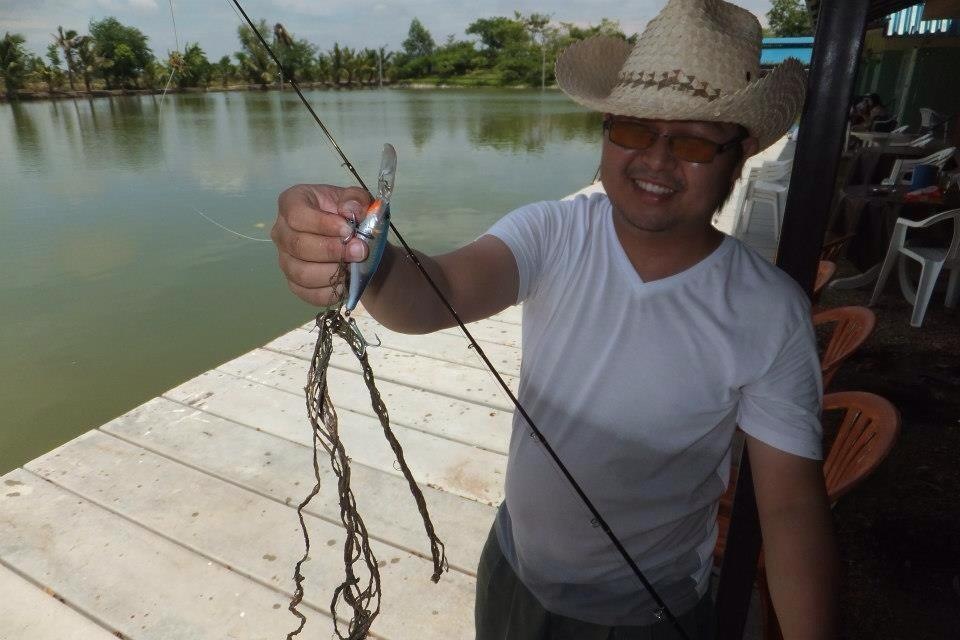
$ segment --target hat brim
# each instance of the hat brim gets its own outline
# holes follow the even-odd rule
[[[619,73],[634,47],[622,39],[608,36],[597,36],[573,44],[562,52],[556,63],[556,80],[561,89],[576,102],[593,110],[631,117],[662,120],[691,120],[742,124],[758,142],[760,150],[770,146],[790,129],[800,114],[806,89],[806,74],[799,60],[790,57],[767,74],[734,93],[723,95],[713,101],[675,91],[643,86],[613,91],[617,86]]]

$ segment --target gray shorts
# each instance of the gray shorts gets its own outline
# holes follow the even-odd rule
[[[475,610],[476,640],[677,640],[680,636],[668,620],[648,626],[602,626],[551,613],[545,609],[517,577],[501,551],[495,530],[491,530],[481,556],[477,573],[477,586]],[[693,609],[678,616],[678,620],[691,640],[712,640],[715,636],[715,622],[712,598],[707,593]]]

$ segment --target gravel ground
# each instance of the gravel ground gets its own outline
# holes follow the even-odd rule
[[[853,639],[960,639],[960,415],[960,309],[946,309],[943,304],[944,276],[927,312],[922,329],[909,327],[910,307],[896,287],[892,285],[874,308],[878,327],[865,345],[844,364],[828,391],[857,390],[873,392],[890,400],[902,414],[902,433],[888,458],[863,484],[839,502],[834,510],[843,561],[842,637]],[[820,302],[821,306],[866,305],[870,290],[838,291],[826,290]],[[840,276],[851,271],[842,263]]]

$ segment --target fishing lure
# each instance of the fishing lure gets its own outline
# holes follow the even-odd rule
[[[354,219],[354,235],[360,238],[368,247],[368,254],[364,261],[351,264],[350,268],[348,296],[346,302],[346,311],[348,315],[355,309],[363,293],[380,264],[386,245],[390,221],[390,200],[392,195],[396,173],[397,159],[395,148],[388,143],[384,145],[378,177],[378,194],[367,210],[366,216],[358,225]]]

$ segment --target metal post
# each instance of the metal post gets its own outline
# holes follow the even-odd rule
[[[821,0],[806,95],[781,234],[777,265],[789,274],[810,294],[815,280],[819,256],[828,221],[845,133],[849,105],[856,77],[870,0]],[[753,585],[761,540],[749,456],[743,452],[717,596],[718,638],[722,640],[742,639]]]

